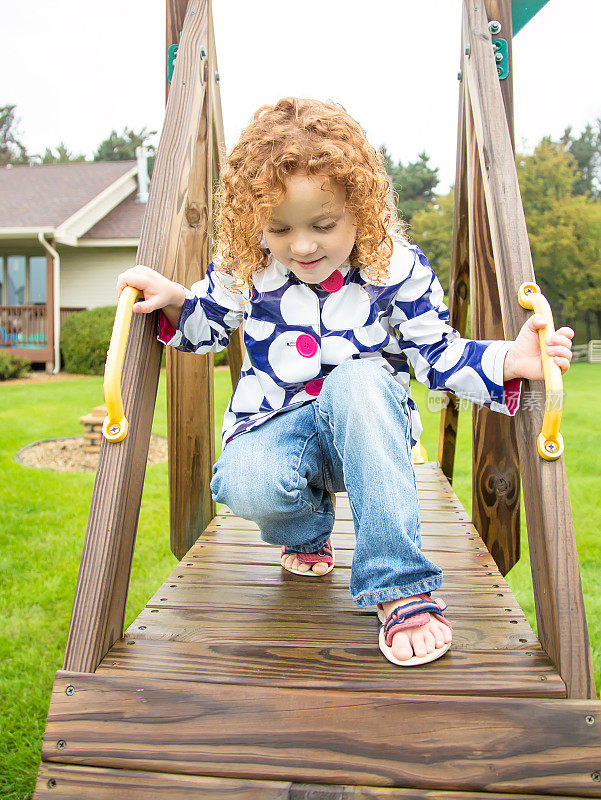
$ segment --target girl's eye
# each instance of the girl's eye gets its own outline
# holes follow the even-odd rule
[[[277,230],[269,229],[269,233],[274,234],[279,234],[286,233],[288,229],[283,229]]]
[[[335,227],[335,223],[330,223],[330,224],[323,226],[313,226],[317,229],[315,230],[323,231],[327,231],[332,229]]]

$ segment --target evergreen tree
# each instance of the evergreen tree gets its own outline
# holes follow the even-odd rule
[[[148,139],[157,133],[156,131],[147,131],[145,127],[141,131],[136,132],[132,129],[125,127],[122,134],[118,134],[115,130],[112,130],[108,137],[100,143],[94,155],[94,161],[135,160],[136,157],[135,152],[137,147],[142,146],[146,146],[149,154],[149,174],[152,174],[152,170],[156,154],[156,150],[153,144],[146,143]]]
[[[15,105],[5,105],[0,108],[0,166],[4,166],[8,164],[29,164],[29,158],[27,154],[26,148],[20,140],[20,134],[17,128],[18,120],[15,116]]]
[[[429,157],[423,152],[418,155],[418,161],[410,162],[405,166],[400,161],[392,170],[391,177],[396,196],[399,213],[407,222],[411,222],[413,216],[416,212],[426,208],[433,202],[436,196],[434,191],[439,182],[438,175],[438,168],[432,168],[428,165]]]
[[[56,148],[56,152],[54,153],[51,148],[46,148],[44,155],[40,157],[40,164],[47,164],[82,162],[86,160],[85,155],[84,154],[74,155],[68,148],[62,140]]]

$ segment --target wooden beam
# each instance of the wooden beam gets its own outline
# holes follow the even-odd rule
[[[226,149],[221,100],[220,81],[215,78],[219,73],[219,69],[211,9],[209,29],[209,71],[213,82],[211,95],[214,144],[213,155],[214,175],[218,176],[225,163],[226,157]],[[228,347],[228,362],[233,389],[236,385],[240,374],[245,352],[245,347],[243,341],[243,329],[241,325],[231,336]]]
[[[64,661],[65,668],[92,672],[110,647],[122,635],[124,614],[160,367],[162,348],[156,337],[157,315],[133,315],[124,362],[122,384],[124,406],[129,425],[128,436],[120,443],[102,443],[76,591]],[[190,0],[168,103],[141,234],[136,263],[145,264],[171,278],[176,260],[182,218],[186,204],[189,176],[205,91],[199,70],[201,44],[206,40],[206,0]]]
[[[520,475],[514,419],[475,405],[472,412],[472,520],[486,544],[502,574],[506,574],[520,558]],[[477,145],[473,132],[472,111],[468,100],[466,111],[469,130],[467,151],[470,164],[469,197],[470,288],[471,304],[471,337],[480,340],[505,339],[497,282],[497,278]],[[511,31],[511,0],[486,0],[485,5],[489,9],[488,19],[502,20],[503,28]],[[509,119],[513,118],[510,94],[505,97],[505,112],[509,110],[508,129],[512,139]],[[502,264],[498,267],[504,271],[512,267],[507,264]]]
[[[241,779],[280,780],[336,784],[369,784],[391,787],[474,791],[546,793],[601,796],[600,785],[591,778],[601,759],[601,726],[587,723],[586,717],[601,717],[600,701],[468,697],[272,687],[155,679],[139,674],[123,677],[58,672],[54,683],[42,753],[45,762],[75,763],[98,767],[174,772]]]
[[[449,301],[450,323],[461,335],[465,337],[469,294],[469,266],[468,221],[466,167],[465,110],[465,82],[462,77],[460,84],[457,143],[456,176],[454,194],[452,245],[449,284]],[[441,412],[438,459],[441,469],[448,479],[452,483],[458,424],[459,406],[453,393],[446,393],[447,403]],[[460,65],[463,65],[465,44],[464,36],[462,34],[461,57]]]
[[[144,800],[148,798],[155,800],[211,800],[525,800],[549,800],[549,795],[496,793],[468,792],[437,791],[367,786],[336,786],[324,784],[302,784],[278,781],[258,781],[245,779],[217,778],[179,774],[42,763],[39,771],[34,800],[116,800]],[[564,795],[555,800],[582,800]]]
[[[168,347],[167,354],[167,406],[169,465],[170,543],[173,554],[180,560],[216,514],[216,506],[211,497],[210,484],[215,456],[214,415],[213,354],[200,355],[184,353]],[[188,287],[204,278],[210,259],[210,235],[211,225],[213,127],[211,117],[211,98],[213,81],[208,64],[209,36],[210,25],[208,2],[205,12],[206,37],[204,41],[205,55],[199,66],[205,92],[190,172],[186,206],[182,222],[174,280]]]
[[[516,418],[517,436],[525,503],[539,639],[565,681],[569,697],[596,697],[573,524],[563,457],[553,462],[543,461],[538,454],[535,442],[541,429],[544,409],[542,403],[523,405]],[[464,0],[471,54],[465,65],[489,220],[505,334],[510,339],[515,338],[528,315],[517,301],[518,288],[523,282],[535,279],[511,142],[506,122],[486,14],[482,6]],[[544,397],[543,383],[524,381],[524,392]]]

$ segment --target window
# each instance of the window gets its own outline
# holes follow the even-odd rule
[[[9,255],[0,259],[0,305],[37,305],[46,303],[46,256]]]

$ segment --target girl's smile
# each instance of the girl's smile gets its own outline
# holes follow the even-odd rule
[[[310,176],[298,172],[287,179],[285,200],[273,208],[271,218],[263,230],[266,243],[275,259],[285,266],[300,279],[308,283],[321,283],[347,260],[354,246],[357,229],[353,218],[346,208],[346,195],[344,187],[325,176]]]

